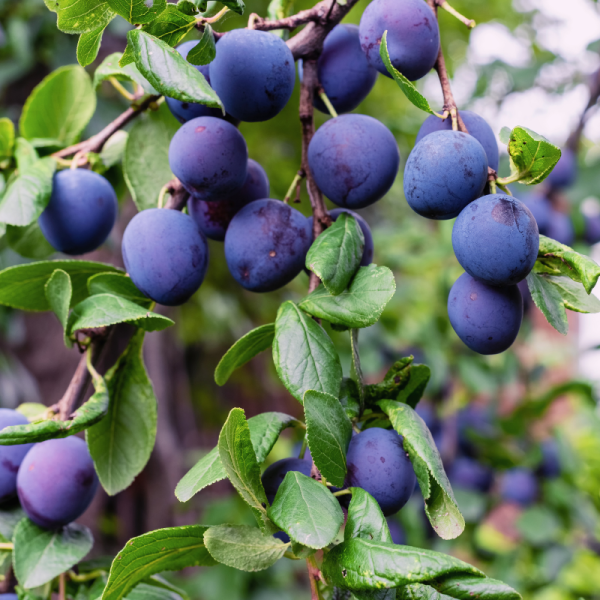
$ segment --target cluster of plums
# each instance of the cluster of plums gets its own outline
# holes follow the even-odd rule
[[[99,481],[86,444],[82,439],[72,436],[67,438],[49,440],[35,444],[7,445],[0,446],[0,503],[11,502],[16,496],[28,517],[40,527],[53,530],[73,522],[88,508],[95,494]],[[1,407],[0,412],[0,429],[10,426],[26,425],[30,422],[22,413]]]

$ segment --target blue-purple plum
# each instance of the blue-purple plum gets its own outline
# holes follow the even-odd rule
[[[15,593],[3,593],[5,594],[0,594],[0,600],[18,600],[18,595]]]
[[[240,189],[226,197],[217,201],[208,202],[192,197],[188,202],[188,211],[200,229],[208,238],[219,241],[223,241],[230,222],[240,209],[251,202],[269,197],[270,184],[266,172],[260,164],[249,158],[247,166],[247,174],[245,182]]]
[[[204,278],[208,263],[208,246],[204,236],[190,216],[175,210],[163,209],[148,209],[139,213],[130,221],[123,236],[122,253],[126,269],[134,284],[148,297],[161,304],[171,306],[180,305],[189,299],[199,288]]]
[[[52,193],[48,204],[40,216],[38,222],[44,237],[58,251],[72,255],[80,255],[97,249],[108,237],[115,223],[118,207],[116,194],[110,183],[102,175],[86,169],[67,169],[54,174]]]
[[[503,194],[490,194],[473,201],[463,209],[454,223],[452,235],[452,244],[457,259],[467,273],[486,284],[496,286],[506,286],[516,284],[527,276],[536,262],[539,248],[539,234],[536,220],[525,204],[510,196]]]
[[[246,181],[248,157],[247,145],[242,135],[234,125],[221,119],[213,117],[198,117],[187,122],[177,131],[171,141],[169,149],[169,162],[171,170],[181,182],[184,188],[194,197],[208,201],[217,201],[239,190]]]
[[[517,337],[523,317],[523,302],[521,294],[517,286],[495,287],[482,283],[465,273],[457,279],[450,292],[448,300],[448,311],[450,323],[458,336],[469,348],[483,355],[498,354],[508,349]]]
[[[26,455],[19,469],[17,480],[18,495],[22,507],[29,518],[40,527],[54,529],[69,524],[83,514],[92,501],[98,486],[98,481],[93,462],[85,442],[76,436],[49,440],[36,444]]]
[[[427,4],[422,0],[373,0],[366,8],[360,21],[359,32],[361,45],[371,65],[385,75],[390,77],[380,56],[380,47],[383,34],[387,31],[387,44],[391,62],[394,67],[410,80],[414,81],[423,77],[432,69],[438,56],[440,45],[440,37],[437,19]]]
[[[487,157],[489,167],[497,171],[499,163],[499,155],[498,144],[493,131],[487,122],[477,114],[473,112],[465,110],[461,110],[460,115],[468,130],[469,134],[476,138],[480,142],[483,147]],[[452,130],[452,123],[450,117],[443,120],[434,115],[430,115],[423,123],[418,133],[415,144],[419,142],[427,135],[436,131],[445,130]]]
[[[403,446],[403,439],[394,431],[374,427],[368,429],[353,437],[350,442],[347,454],[347,486],[352,487],[361,487],[370,494],[378,503],[384,515],[389,516],[396,513],[406,504],[414,489],[416,482],[416,477],[411,463]]]
[[[577,157],[570,149],[566,149],[562,153],[561,157],[551,172],[547,177],[546,180],[551,187],[557,189],[565,188],[570,186],[574,183],[577,176]]]
[[[449,478],[452,485],[458,488],[485,493],[489,491],[493,481],[493,472],[486,466],[473,459],[465,457],[458,457],[453,463],[449,473]]]
[[[536,501],[538,494],[538,484],[532,472],[524,468],[514,468],[505,472],[502,477],[499,490],[501,498],[508,502],[513,502],[525,507],[531,505]]]
[[[457,421],[458,446],[461,453],[470,456],[475,456],[478,447],[473,442],[472,435],[482,438],[492,439],[496,434],[496,429],[494,422],[493,414],[489,407],[478,404],[472,403],[457,413]]]
[[[211,85],[223,103],[226,111],[236,119],[249,122],[265,121],[274,117],[282,110],[289,100],[294,89],[295,77],[294,59],[290,49],[282,39],[270,33],[257,30],[235,29],[222,37],[216,47],[216,57],[210,64],[210,75]]]
[[[397,545],[406,545],[406,535],[404,530],[402,526],[395,520],[391,519],[387,519],[387,523],[390,534],[392,538],[392,542]]]
[[[286,458],[278,461],[269,466],[263,473],[261,479],[269,503],[272,504],[279,488],[283,481],[287,473],[292,471],[299,472],[306,476],[310,477],[312,465],[312,461],[295,458]]]
[[[445,220],[455,218],[470,203],[481,195],[487,182],[488,172],[487,156],[483,147],[475,137],[456,131],[436,131],[424,137],[412,150],[406,164],[404,174],[404,191],[409,206],[418,214],[430,219]]]
[[[393,184],[398,172],[400,156],[397,144],[391,131],[376,119],[365,115],[349,114],[329,120],[317,130],[309,145],[308,154],[309,165],[318,186],[331,201],[340,207],[354,209],[363,208],[372,204],[382,198],[389,190]]]
[[[11,445],[4,445],[0,446],[0,503],[4,502],[16,496],[17,492],[17,474],[20,466],[26,454],[35,445],[31,444]],[[22,414],[14,410],[4,408],[0,408],[0,430],[10,426],[25,425],[29,423],[28,419]]]
[[[545,234],[546,236],[555,240],[562,244],[569,246],[575,241],[575,230],[570,216],[553,208],[550,213],[550,217]]]
[[[537,223],[540,236],[541,235],[546,235],[552,215],[553,211],[552,203],[545,195],[534,194],[526,197],[523,201],[534,217]]]
[[[304,215],[280,201],[269,199],[262,199],[251,203],[242,208],[233,218],[227,230],[225,238],[225,257],[230,272],[236,281],[246,289],[255,292],[269,292],[284,286],[297,276],[304,266],[306,256],[312,241],[312,234],[308,221]]]
[[[431,403],[421,400],[417,405],[415,409],[417,413],[425,423],[432,435],[435,436],[441,428],[442,424],[436,413],[435,409]]]
[[[585,216],[585,224],[584,239],[588,244],[593,245],[600,242],[600,215],[593,215],[589,217]]]
[[[554,440],[548,439],[541,443],[542,460],[538,468],[539,474],[544,477],[549,479],[558,477],[561,473],[561,466],[560,455],[558,446]]]

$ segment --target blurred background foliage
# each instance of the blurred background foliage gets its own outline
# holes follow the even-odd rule
[[[448,543],[436,538],[425,520],[418,492],[395,519],[408,543],[453,553],[514,586],[527,598],[562,600],[600,597],[600,425],[593,382],[588,383],[579,371],[581,348],[578,332],[589,327],[591,317],[571,318],[571,333],[565,338],[548,328],[536,307],[530,307],[518,341],[510,352],[491,357],[477,356],[462,345],[450,327],[446,311],[448,290],[461,272],[451,248],[451,222],[430,222],[415,215],[404,202],[401,173],[387,198],[361,212],[374,232],[376,262],[394,269],[398,289],[379,323],[361,333],[360,344],[364,374],[369,381],[378,382],[395,359],[412,354],[433,369],[427,392],[428,407],[440,418],[438,440],[448,470],[461,451],[460,440],[469,439],[469,456],[495,471],[490,493],[457,488],[457,496],[469,525],[460,539]],[[221,243],[211,241],[208,277],[196,296],[182,308],[163,310],[178,323],[174,329],[148,335],[144,352],[159,401],[159,428],[156,448],[150,463],[131,488],[111,499],[101,493],[83,519],[96,533],[95,555],[115,554],[128,538],[159,527],[198,522],[206,524],[251,522],[251,516],[226,482],[215,485],[183,506],[173,496],[174,485],[199,456],[213,446],[229,409],[240,405],[251,416],[270,409],[300,416],[300,408],[278,383],[269,355],[262,355],[236,373],[224,388],[217,388],[212,378],[216,363],[233,341],[256,325],[272,322],[279,304],[286,298],[300,299],[309,281],[305,273],[280,292],[257,296],[239,288],[228,273]],[[525,125],[563,145],[587,101],[587,84],[599,65],[600,27],[590,32],[600,21],[595,2],[551,0],[455,0],[454,7],[480,24],[472,33],[446,12],[440,11],[442,40],[460,108],[472,108],[488,119],[497,133],[503,125]],[[76,351],[63,348],[61,330],[51,314],[26,315],[2,308],[0,312],[0,404],[11,408],[23,402],[55,403],[62,395],[78,360]],[[0,114],[17,122],[25,99],[40,80],[57,67],[75,62],[76,37],[60,33],[42,0],[0,0]],[[197,600],[289,600],[306,597],[307,584],[303,564],[283,560],[264,573],[248,574],[222,566],[182,574],[177,581]],[[297,87],[291,102],[273,121],[241,125],[251,157],[261,162],[270,177],[271,197],[282,199],[301,162]],[[382,77],[358,111],[378,118],[393,131],[405,162],[425,115],[408,103],[393,81]],[[581,240],[584,224],[581,210],[598,211],[599,128],[592,117],[581,144],[579,179],[564,197]],[[541,490],[536,503],[525,508],[502,500],[499,492],[505,470],[515,466],[537,470],[542,459],[541,444],[552,439],[559,445],[561,476],[537,478]],[[122,208],[119,222],[106,246],[89,257],[121,265],[120,236],[135,210],[119,167],[112,167],[107,175],[119,193]],[[99,107],[84,136],[93,135],[127,107],[125,102],[107,82],[99,90]],[[91,72],[109,53],[123,51],[128,25],[119,17],[109,24],[98,61],[87,69]],[[469,434],[460,425],[465,406],[482,407],[491,429],[479,422]],[[298,440],[284,435],[269,457],[274,461],[298,451]],[[1,238],[0,265],[4,267],[26,261]],[[438,109],[441,97],[434,74],[418,85]],[[348,334],[330,332],[349,370]],[[247,11],[266,15],[268,0],[247,0]],[[216,28],[222,30],[245,26],[245,18],[232,15]],[[361,0],[347,20],[357,24],[368,0]],[[535,123],[511,121],[527,115],[518,108],[543,115]],[[305,193],[298,208],[308,215],[310,206]],[[295,11],[310,7],[312,2],[296,0]],[[579,240],[575,247],[586,252],[593,251]],[[505,152],[500,173],[508,169]],[[328,118],[317,112],[317,125]]]

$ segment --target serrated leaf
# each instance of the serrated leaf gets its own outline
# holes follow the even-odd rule
[[[33,221],[28,225],[23,227],[19,226],[7,225],[5,238],[9,247],[23,257],[38,260],[46,259],[57,251],[48,243],[39,226],[38,221]]]
[[[97,29],[81,34],[77,46],[77,61],[83,68],[93,63],[97,57],[100,48],[103,35],[106,25],[100,25]]]
[[[117,52],[109,55],[102,62],[95,71],[94,76],[93,85],[96,90],[101,83],[113,77],[120,81],[126,81],[138,84],[143,88],[146,93],[154,95],[158,95],[158,93],[143,76],[139,71],[134,63],[121,67],[119,64],[122,54]]]
[[[413,356],[405,357],[395,362],[390,368],[381,382],[365,386],[365,394],[367,403],[372,404],[380,400],[396,398],[401,390],[406,387],[410,379],[410,370],[413,360]]]
[[[352,425],[338,399],[328,394],[311,390],[308,390],[304,395],[303,401],[307,431],[308,445],[314,462],[323,476],[335,486],[342,487],[347,473],[346,454],[352,435]]]
[[[503,582],[490,578],[465,575],[451,575],[430,584],[440,593],[459,600],[471,600],[475,598],[478,600],[520,600],[521,596],[518,592]]]
[[[426,365],[411,365],[409,369],[410,377],[405,387],[400,392],[397,397],[397,401],[405,403],[414,409],[422,397],[426,387],[431,377],[431,369]]]
[[[86,431],[86,439],[101,485],[110,496],[128,487],[145,466],[149,459],[155,442],[157,421],[157,412],[156,399],[142,359],[142,348],[145,331],[139,330],[133,337],[128,346],[117,362],[105,375],[110,399],[108,413],[104,419]]]
[[[502,127],[499,134],[499,138],[500,142],[506,145],[508,145],[510,141],[511,130],[509,127],[505,126],[503,127]]]
[[[0,158],[12,158],[15,141],[15,130],[13,122],[8,117],[2,117],[0,120]]]
[[[345,289],[359,267],[363,254],[365,241],[363,232],[355,218],[350,214],[342,213],[334,223],[313,242],[306,256],[306,267],[317,275],[327,290],[333,295],[338,295]]]
[[[394,428],[404,439],[404,448],[408,453],[419,483],[425,503],[425,511],[436,533],[444,539],[454,539],[461,534],[465,526],[465,521],[461,514],[445,471],[435,443],[429,430],[422,419],[409,405],[394,401],[384,400],[378,403],[384,413],[388,415]]]
[[[18,137],[15,142],[15,150],[14,150],[16,165],[19,172],[22,172],[39,160],[39,156],[35,148],[31,142],[22,137]]]
[[[331,543],[335,538],[344,520],[341,508],[337,500],[324,485],[296,471],[290,471],[286,475],[276,494],[273,504],[267,513],[274,523],[288,534],[293,540],[311,548],[318,549],[323,548]]]
[[[80,65],[70,65],[55,70],[38,84],[25,102],[19,123],[20,134],[27,139],[42,138],[51,138],[67,145],[75,143],[95,112],[96,102],[96,96],[89,75]]]
[[[557,287],[548,282],[545,276],[531,272],[527,277],[527,283],[534,302],[544,315],[549,323],[561,334],[567,335],[569,326],[564,303]]]
[[[27,589],[38,587],[50,581],[76,564],[91,550],[93,543],[92,535],[88,528],[78,524],[72,523],[56,531],[50,531],[39,527],[26,518],[20,521],[15,530],[14,537],[14,571],[20,585]]]
[[[254,527],[245,525],[220,525],[209,528],[204,534],[204,540],[206,547],[213,558],[220,563],[244,571],[251,572],[260,571],[266,569],[282,558],[289,545],[274,537]]]
[[[57,317],[63,329],[65,343],[69,348],[71,345],[67,335],[67,325],[68,321],[70,304],[73,290],[70,277],[65,271],[58,269],[53,272],[45,287],[45,295],[51,309]],[[0,432],[0,440],[2,435]]]
[[[152,300],[148,298],[136,287],[131,278],[124,274],[120,273],[100,273],[89,278],[87,282],[88,291],[90,295],[103,294],[107,293],[120,296],[143,307],[147,308],[152,304]]]
[[[593,294],[588,295],[582,285],[566,277],[542,276],[549,283],[557,288],[560,296],[566,308],[572,311],[583,313],[596,313],[600,312],[600,300]]]
[[[194,525],[190,526],[176,527],[156,530],[134,538],[129,541],[113,561],[106,586],[102,594],[102,600],[119,600],[123,597],[140,582],[152,575],[165,571],[177,571],[187,567],[196,566],[212,566],[216,564],[206,549],[204,543],[203,536],[208,527]]]
[[[235,370],[245,364],[261,352],[272,346],[275,333],[275,324],[271,323],[266,325],[261,326],[252,330],[239,339],[234,344],[221,359],[215,370],[215,382],[220,386],[224,385]]]
[[[177,10],[187,15],[192,16],[196,15],[200,12],[198,6],[191,0],[178,0],[177,5]]]
[[[56,167],[56,161],[50,156],[39,160],[23,170],[19,175],[8,187],[0,200],[0,222],[18,226],[26,226],[39,217],[49,202],[52,190],[53,177]]]
[[[304,394],[308,389],[330,394],[338,398],[342,377],[342,370],[339,358],[332,341],[324,330],[313,320],[305,314],[290,300],[282,304],[278,311],[275,327],[275,337],[273,343],[273,357],[276,369],[280,379],[291,394],[302,403]]]
[[[347,289],[338,295],[332,295],[322,285],[300,302],[300,308],[315,317],[324,319],[334,324],[346,326],[350,328],[362,328],[370,326],[377,322],[387,304],[394,294],[396,287],[392,272],[386,267],[379,267],[373,264],[367,267],[360,267]]]
[[[31,263],[7,268],[0,272],[0,304],[27,311],[46,311],[51,309],[45,296],[45,285],[56,269],[64,270],[70,277],[73,289],[71,306],[80,302],[88,296],[87,282],[90,277],[99,273],[122,273],[122,271],[111,265],[96,262],[75,260],[58,260]]]
[[[234,12],[240,15],[244,15],[245,5],[243,0],[219,0],[220,3],[230,8]]]
[[[344,538],[346,541],[357,537],[371,540],[391,543],[392,539],[386,519],[377,502],[370,494],[361,488],[355,487],[350,488],[352,495],[350,504],[348,508],[348,516],[344,532]]]
[[[194,495],[206,487],[226,478],[227,474],[221,461],[218,447],[214,447],[209,453],[202,457],[182,479],[178,483],[175,490],[175,495],[180,502],[186,502],[191,499]]]
[[[216,46],[212,28],[209,23],[205,24],[203,33],[199,43],[190,50],[186,57],[187,61],[194,65],[206,65],[213,61],[216,55]]]
[[[349,378],[343,378],[340,390],[340,398],[339,400],[347,415],[351,419],[360,415],[360,397],[356,382]]]
[[[381,39],[379,54],[387,70],[397,84],[410,102],[419,109],[433,115],[439,116],[431,108],[427,100],[417,89],[414,84],[395,68],[391,62],[387,44],[387,29]]]
[[[46,5],[49,9],[57,14],[57,28],[66,33],[85,33],[106,25],[114,18],[115,14],[111,9],[106,0],[44,0]]]
[[[148,23],[153,21],[167,8],[167,0],[153,0],[149,3],[148,0],[107,0],[111,9],[131,23],[135,25]]]

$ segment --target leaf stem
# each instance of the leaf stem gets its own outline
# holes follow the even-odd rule
[[[307,438],[305,434],[299,454],[299,459],[304,459],[307,447]]]
[[[327,108],[331,116],[335,118],[338,117],[338,114],[322,87],[320,87],[317,91],[320,98],[323,102]]]
[[[470,29],[474,28],[476,25],[475,21],[464,16],[453,8],[446,0],[436,0],[437,5],[451,14],[464,24]]]
[[[352,495],[352,492],[348,489],[344,489],[333,493],[333,496],[337,497],[345,495]]]
[[[98,569],[85,574],[76,574],[74,570],[69,570],[67,574],[72,581],[80,583],[89,581],[97,578],[101,576],[107,572],[101,569]]]
[[[5,543],[0,543],[0,550],[6,550],[10,551],[14,549],[14,544],[9,542]]]
[[[300,200],[301,181],[305,178],[305,172],[301,168],[296,174],[283,200],[287,205],[292,198],[294,194],[294,202],[299,204]]]
[[[512,193],[508,187],[502,183],[501,183],[497,180],[496,179],[495,183],[497,186],[499,188],[506,194],[510,196],[512,196]]]
[[[166,195],[169,191],[169,185],[171,184],[166,184],[161,188],[158,199],[158,208],[163,208],[164,200]]]
[[[109,77],[108,80],[119,93],[126,99],[130,102],[132,102],[136,99],[135,95],[130,92],[114,77]]]
[[[58,580],[59,588],[59,592],[58,594],[59,600],[66,600],[66,580],[65,573],[61,573],[59,576]]]
[[[225,14],[229,12],[230,9],[226,6],[217,13],[217,14],[212,17],[207,18],[203,17],[199,17],[196,19],[197,23],[202,24],[212,24],[220,20]]]

